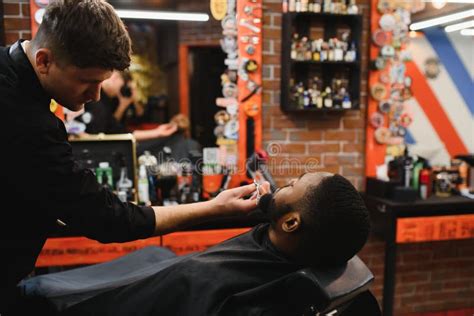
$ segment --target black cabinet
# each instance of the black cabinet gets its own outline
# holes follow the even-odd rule
[[[362,15],[358,14],[338,14],[303,12],[289,12],[282,15],[281,89],[281,109],[286,112],[310,112],[344,111],[350,109],[358,109],[360,101],[361,59]]]

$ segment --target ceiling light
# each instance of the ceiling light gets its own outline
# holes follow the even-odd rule
[[[204,13],[191,13],[181,12],[159,11],[153,11],[131,10],[115,10],[119,17],[126,19],[137,19],[160,20],[166,20],[187,21],[191,21],[204,22],[209,20],[209,15]]]
[[[474,16],[474,9],[469,9],[471,10],[468,10],[435,18],[427,20],[414,23],[410,25],[410,30],[414,31],[434,26],[449,23],[458,20],[468,18]]]
[[[460,34],[466,36],[474,36],[474,29],[470,28],[472,29],[464,29],[460,31]]]
[[[474,20],[470,20],[472,21],[468,21],[451,25],[445,27],[445,31],[449,33],[450,32],[458,31],[464,29],[474,27]]]
[[[433,0],[432,2],[432,6],[436,9],[442,9],[446,4],[447,3],[446,0]]]

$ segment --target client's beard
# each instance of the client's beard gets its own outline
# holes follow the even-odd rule
[[[268,214],[271,209],[275,207],[275,203],[274,199],[273,194],[264,194],[260,199],[258,203],[258,206],[260,209],[264,214]]]
[[[260,209],[266,216],[269,220],[273,221],[277,221],[279,217],[286,213],[290,210],[289,206],[285,205],[278,207],[276,204],[275,199],[273,194],[266,194],[261,197],[259,201],[258,206]]]

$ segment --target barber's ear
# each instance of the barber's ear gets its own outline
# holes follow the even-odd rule
[[[298,230],[301,224],[301,218],[299,213],[294,211],[284,215],[282,223],[282,230],[285,232],[290,233],[295,231]]]
[[[40,74],[48,74],[50,68],[53,61],[53,58],[52,53],[49,49],[45,48],[41,48],[36,51],[35,56],[36,67]]]

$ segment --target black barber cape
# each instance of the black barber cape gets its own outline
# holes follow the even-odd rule
[[[10,48],[0,47],[0,109],[2,114],[1,133],[3,144],[1,156],[1,178],[4,184],[0,194],[2,205],[0,212],[0,252],[2,256],[0,263],[0,315],[6,315],[7,306],[12,304],[12,291],[18,282],[32,271],[37,257],[47,237],[58,227],[57,218],[67,224],[67,228],[74,233],[104,242],[115,242],[128,241],[152,235],[155,221],[153,210],[148,207],[141,208],[131,204],[121,203],[119,199],[109,191],[102,188],[91,171],[78,169],[73,159],[72,152],[63,122],[50,111],[51,98],[43,89],[19,41]]]
[[[241,315],[293,315],[287,309],[292,303],[279,298],[275,291],[268,292],[266,298],[258,297],[259,289],[279,278],[297,270],[302,267],[289,261],[276,250],[268,239],[268,224],[261,224],[250,231],[210,248],[204,252],[194,254],[151,276],[130,285],[112,290],[75,306],[63,315],[137,315],[144,316],[151,315],[182,316]]]

